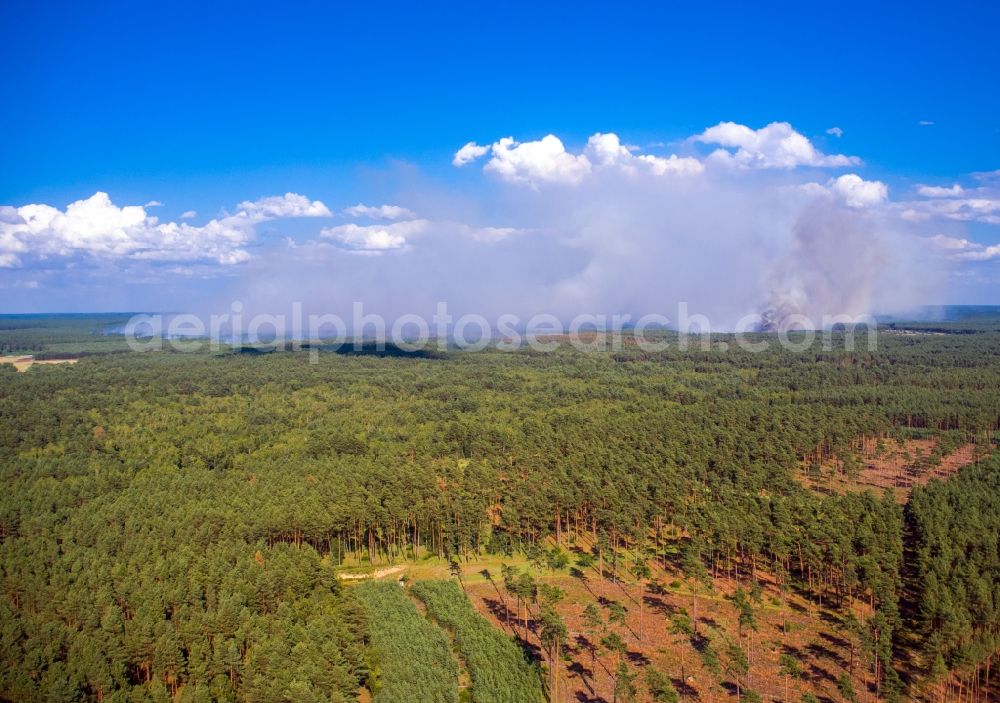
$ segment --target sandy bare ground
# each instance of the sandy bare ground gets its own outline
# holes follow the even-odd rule
[[[36,360],[32,355],[11,355],[9,356],[0,356],[0,364],[5,363],[12,364],[18,372],[24,372],[34,365],[50,365],[75,364],[79,361],[76,358],[66,359]]]
[[[348,573],[338,574],[338,578],[345,580],[377,579],[401,573],[406,570],[406,565],[398,565],[400,566],[389,567],[366,573]]]

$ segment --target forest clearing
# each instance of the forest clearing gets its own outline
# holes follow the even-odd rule
[[[15,356],[10,355],[6,356],[0,356],[0,364],[11,364],[18,372],[25,372],[34,365],[50,365],[73,364],[77,363],[78,359],[74,358],[60,359],[35,359],[32,355]]]
[[[862,450],[845,461],[833,457],[819,464],[812,460],[803,464],[802,475],[805,485],[815,490],[826,492],[837,492],[870,490],[878,492],[891,489],[900,504],[905,503],[914,486],[925,485],[932,479],[945,480],[963,467],[984,459],[993,450],[989,445],[969,443],[957,447],[949,446],[942,448],[942,441],[933,439],[907,439],[888,443],[877,440],[859,440]],[[881,444],[881,451],[875,449]]]

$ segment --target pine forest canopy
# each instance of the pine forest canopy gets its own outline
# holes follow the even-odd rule
[[[74,365],[0,370],[0,701],[354,701],[360,689],[391,691],[408,669],[384,658],[403,656],[386,634],[394,626],[414,640],[437,643],[421,655],[471,672],[472,700],[485,700],[486,683],[537,675],[540,696],[554,684],[522,662],[495,679],[480,649],[448,660],[448,639],[425,629],[443,627],[461,648],[490,647],[510,658],[505,641],[492,642],[455,587],[361,588],[336,578],[343,566],[370,567],[426,558],[471,565],[491,555],[538,562],[542,581],[567,565],[542,555],[586,543],[586,562],[642,586],[655,580],[635,566],[636,554],[649,554],[658,570],[675,558],[692,590],[695,635],[698,596],[726,575],[750,593],[760,573],[779,574],[815,602],[847,615],[855,602],[867,608],[862,642],[872,695],[887,700],[936,695],[996,695],[994,656],[1000,644],[1000,462],[993,451],[1000,422],[1000,330],[988,321],[942,323],[932,334],[922,324],[885,330],[876,351],[789,351],[774,343],[763,353],[697,348],[648,353],[629,346],[612,353],[448,352],[426,357],[324,354],[312,365],[306,353],[133,353],[79,321],[15,326],[5,317],[0,333],[5,349],[81,356]],[[811,470],[842,472],[913,440],[934,440],[938,449],[917,468],[928,473],[952,449],[974,444],[976,461],[951,478],[915,488],[908,501],[890,492],[839,491],[805,478]],[[549,666],[565,648],[558,594],[537,588],[517,604],[538,621],[537,656]],[[670,696],[674,686],[660,674],[633,680],[627,657],[613,673],[616,695]],[[752,657],[746,672],[730,667],[718,675],[736,686],[728,695],[751,698]],[[752,653],[753,617],[745,612],[733,640]],[[437,698],[451,701],[457,689],[448,677]],[[423,597],[434,625],[412,608]]]

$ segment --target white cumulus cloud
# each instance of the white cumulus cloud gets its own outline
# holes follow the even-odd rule
[[[491,146],[492,157],[486,165],[486,170],[494,173],[506,180],[513,182],[535,183],[542,182],[575,184],[580,182],[591,170],[592,166],[586,155],[568,153],[560,139],[550,133],[540,140],[520,143],[509,137],[502,138]]]
[[[596,133],[589,138],[587,144],[587,151],[596,163],[602,165],[616,165],[630,162],[634,158],[630,149],[622,145],[617,134],[613,133]]]
[[[236,213],[212,220],[200,227],[183,222],[161,222],[146,212],[146,206],[116,206],[107,193],[97,192],[91,197],[71,203],[63,210],[44,204],[32,204],[16,207],[0,207],[0,264],[7,267],[22,266],[29,260],[42,264],[56,260],[83,257],[108,261],[121,260],[171,262],[209,261],[226,266],[246,261],[251,257],[245,248],[255,237],[255,224],[285,217],[318,216],[331,214],[324,204],[293,193],[240,203]]]
[[[880,204],[886,201],[888,197],[888,188],[886,184],[879,181],[868,181],[855,174],[845,174],[831,181],[830,186],[835,193],[840,196],[849,207],[856,208],[867,207]]]
[[[301,217],[330,217],[333,213],[320,201],[311,201],[304,196],[294,193],[286,193],[285,195],[265,197],[254,201],[244,201],[239,204],[237,215],[242,214],[256,221],[264,221],[274,219]]]
[[[593,162],[603,167],[614,166],[631,173],[635,173],[637,167],[643,168],[653,175],[660,176],[672,173],[681,174],[700,173],[704,168],[703,164],[695,158],[672,155],[665,157],[647,154],[634,154],[633,149],[622,145],[618,136],[614,133],[596,133],[589,138],[586,151]]]
[[[378,253],[403,249],[408,245],[408,238],[421,234],[428,229],[430,222],[423,219],[414,219],[383,225],[371,225],[363,226],[352,223],[326,228],[321,231],[321,237],[333,240],[339,245],[346,249],[358,252]]]
[[[460,167],[485,155],[490,149],[486,146],[481,146],[473,142],[468,142],[455,153],[452,162],[455,167]]]
[[[537,141],[518,142],[511,137],[502,138],[488,147],[492,155],[483,169],[495,174],[505,181],[536,186],[546,183],[577,185],[590,175],[603,169],[613,169],[633,175],[643,173],[658,176],[669,174],[694,174],[704,170],[703,164],[695,158],[672,155],[667,157],[637,153],[638,147],[624,145],[616,133],[595,133],[589,138],[583,151],[575,153],[567,149],[559,138],[550,134]],[[482,148],[471,142],[456,153],[455,165],[462,165],[481,154]]]
[[[693,137],[695,141],[707,144],[716,144],[722,147],[713,153],[712,158],[717,161],[734,165],[741,168],[772,168],[787,169],[799,166],[832,167],[858,165],[862,162],[858,157],[841,155],[827,155],[817,150],[805,136],[795,130],[786,122],[775,122],[757,130],[732,122],[722,122]]]

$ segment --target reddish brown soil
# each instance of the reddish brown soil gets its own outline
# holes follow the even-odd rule
[[[644,669],[651,665],[670,676],[684,700],[717,701],[736,700],[736,690],[728,673],[716,679],[702,663],[698,652],[688,638],[671,633],[670,616],[682,609],[692,612],[692,594],[680,575],[655,569],[654,579],[664,587],[647,591],[644,601],[641,640],[637,582],[616,585],[609,578],[601,579],[590,569],[584,579],[563,575],[550,580],[545,574],[539,580],[557,585],[568,593],[557,609],[569,627],[568,659],[560,663],[560,702],[613,701],[615,658],[610,654],[600,652],[594,665],[589,645],[592,638],[582,623],[582,613],[587,603],[617,601],[628,609],[628,628],[608,627],[596,640],[614,629],[627,643],[630,668],[638,674],[639,701],[652,701],[644,680]],[[789,701],[800,701],[803,693],[811,692],[821,699],[841,700],[836,681],[851,668],[851,648],[843,633],[839,615],[792,593],[782,607],[778,587],[766,578],[762,602],[755,607],[759,630],[752,634],[750,686],[766,700],[784,701],[787,682]],[[711,637],[725,667],[725,638],[737,639],[736,609],[727,597],[736,589],[733,580],[718,579],[713,593],[698,595],[699,634]],[[516,601],[487,582],[471,584],[469,594],[477,609],[501,629],[514,632],[536,656],[540,649],[536,622],[529,618],[527,637],[516,617]],[[797,658],[804,671],[803,679],[786,681],[781,674],[779,659],[784,652]],[[855,657],[853,681],[860,702],[867,702],[864,667]],[[855,611],[860,618],[868,614],[859,604]],[[510,608],[511,627],[507,627],[505,606]],[[607,621],[608,607],[601,607],[603,617]],[[782,623],[787,622],[787,632],[782,631]]]
[[[983,447],[972,443],[964,445],[955,451],[945,455],[935,464],[929,464],[928,460],[938,441],[934,439],[906,440],[902,445],[892,440],[883,441],[884,450],[881,454],[876,450],[874,442],[868,443],[858,457],[862,465],[860,473],[856,480],[850,481],[839,468],[841,462],[835,457],[822,464],[822,477],[818,479],[810,476],[804,465],[800,474],[802,481],[816,491],[843,493],[849,491],[870,490],[881,493],[887,488],[892,490],[900,503],[904,503],[913,487],[925,484],[932,479],[943,479],[957,472],[961,467],[972,463],[985,455]]]

